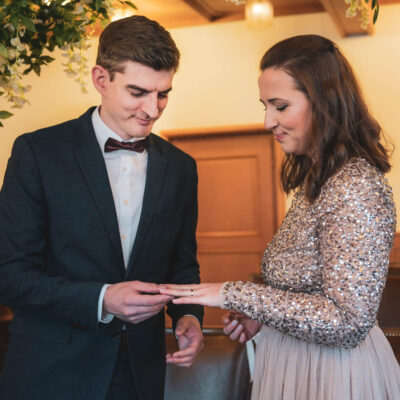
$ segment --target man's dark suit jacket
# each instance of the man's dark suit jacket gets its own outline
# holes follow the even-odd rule
[[[102,152],[96,139],[91,120],[92,108],[79,118],[17,138],[8,164],[0,197],[0,303],[14,308],[15,315],[10,327],[10,341],[0,387],[0,400],[100,400],[105,398],[111,380],[119,345],[122,322],[116,318],[109,324],[99,324],[97,319],[99,294],[104,284],[132,280],[160,283],[168,282],[187,283],[199,281],[199,270],[196,255],[195,231],[197,222],[197,175],[195,162],[191,157],[155,135],[149,136],[148,165],[142,212],[136,238],[127,269],[125,270],[115,207]],[[144,400],[163,399],[165,367],[164,316],[161,311],[158,315],[138,324],[127,324],[128,347],[140,398]],[[176,306],[171,304],[167,311],[175,323],[184,314],[195,314],[201,321],[202,309],[196,306]]]

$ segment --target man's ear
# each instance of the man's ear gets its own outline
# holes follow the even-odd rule
[[[110,81],[110,77],[108,72],[106,69],[99,65],[95,65],[92,69],[92,81],[94,86],[99,93],[103,95],[105,94],[108,84]]]

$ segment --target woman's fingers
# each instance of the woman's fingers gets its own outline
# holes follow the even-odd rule
[[[160,285],[160,293],[170,295],[176,297],[173,301],[174,304],[196,304],[214,307],[220,307],[222,302],[220,291],[220,289],[223,284],[221,283],[208,283],[210,284],[192,285]]]
[[[202,295],[207,287],[202,285],[165,285],[165,287],[161,287],[160,289],[160,293],[166,295],[172,296],[180,298],[181,297],[194,297]]]
[[[236,340],[239,339],[240,336],[243,331],[243,325],[238,325],[236,329],[231,333],[230,337],[232,340]]]
[[[223,328],[223,330],[226,335],[230,335],[236,328],[238,324],[238,321],[236,320],[234,320],[230,322]]]
[[[194,290],[189,288],[181,288],[177,289],[171,288],[167,288],[163,289],[160,289],[160,293],[163,294],[176,297],[188,296],[192,295],[193,292],[194,294]]]
[[[195,297],[189,296],[191,297],[180,297],[173,300],[171,301],[175,304],[203,304],[203,300],[204,301],[201,297]]]

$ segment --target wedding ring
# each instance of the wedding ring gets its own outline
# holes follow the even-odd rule
[[[191,289],[190,288],[191,292],[190,296],[194,296],[194,291],[195,290]]]

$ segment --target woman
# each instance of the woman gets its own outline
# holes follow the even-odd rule
[[[226,318],[225,332],[243,343],[260,330],[260,343],[257,349],[252,399],[293,400],[400,400],[400,369],[388,342],[375,322],[388,268],[389,256],[395,231],[396,218],[391,189],[383,175],[390,169],[387,153],[379,141],[381,128],[369,112],[350,66],[334,43],[320,36],[304,35],[281,41],[266,52],[261,61],[261,74],[259,78],[260,98],[266,110],[265,127],[272,132],[286,154],[281,171],[281,180],[285,192],[295,191],[293,202],[280,228],[265,252],[261,264],[264,286],[248,282],[226,282],[222,284],[168,285],[160,292],[175,296],[174,304],[195,303],[232,310]]]

